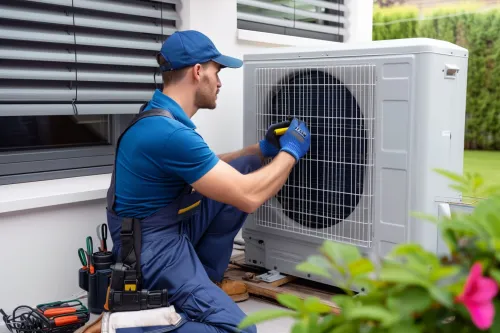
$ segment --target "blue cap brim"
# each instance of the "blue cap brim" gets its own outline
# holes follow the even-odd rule
[[[213,59],[211,59],[215,62],[225,67],[232,68],[238,68],[242,67],[243,63],[243,61],[242,60],[224,55],[220,55]]]

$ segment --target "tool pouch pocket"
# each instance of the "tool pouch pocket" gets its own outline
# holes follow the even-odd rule
[[[79,271],[79,279],[78,277],[79,283],[79,287],[85,291],[89,292],[88,291],[88,285],[89,277],[88,270],[86,269],[80,268]]]
[[[101,314],[104,310],[104,304],[106,303],[106,299],[107,291],[111,276],[111,269],[104,269],[100,270],[96,270],[94,274],[89,274],[88,285],[88,307],[90,311],[95,314]]]
[[[80,269],[79,276],[79,287],[87,292],[88,308],[91,313],[98,314],[102,313],[104,310],[104,305],[106,301],[107,290],[110,282],[111,274],[111,265],[113,264],[112,257],[112,252],[97,252],[93,254],[94,274],[92,274],[87,270]]]

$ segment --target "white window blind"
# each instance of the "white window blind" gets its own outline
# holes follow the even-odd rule
[[[164,40],[175,31],[179,17],[176,9],[179,2],[175,0],[20,0],[1,0],[0,5],[0,116],[96,114],[124,114],[137,113],[141,104],[150,99],[155,88],[155,82],[161,85],[161,78],[155,58]]]
[[[287,35],[328,40],[339,42],[343,42],[346,34],[346,7],[342,0],[237,0],[238,20],[238,28],[243,29]]]

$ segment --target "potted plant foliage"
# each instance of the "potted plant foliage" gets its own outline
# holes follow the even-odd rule
[[[415,214],[422,223],[436,223],[449,250],[449,255],[439,257],[416,244],[402,244],[394,248],[387,257],[371,260],[362,256],[356,247],[329,241],[324,242],[318,253],[297,266],[297,270],[333,279],[346,293],[331,297],[338,306],[338,310],[325,305],[316,297],[302,299],[290,294],[280,294],[276,300],[287,308],[252,313],[241,322],[240,328],[281,317],[290,317],[294,319],[292,333],[320,332],[337,333],[423,333],[500,332],[500,299],[498,295],[500,280],[500,188],[486,185],[478,174],[459,175],[442,170],[435,170],[454,181],[452,187],[470,197],[483,199],[473,203],[474,209],[469,213],[453,213],[451,217],[438,219],[434,217]],[[361,284],[368,287],[367,292],[355,294],[352,290]]]

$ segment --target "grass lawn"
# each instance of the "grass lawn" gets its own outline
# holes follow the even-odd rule
[[[500,185],[500,151],[478,151],[466,150],[464,153],[464,172],[477,172],[483,177],[486,182],[491,182],[491,184],[495,184]]]

